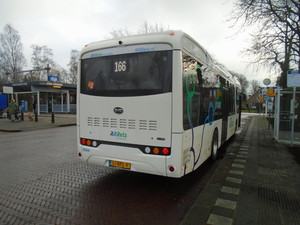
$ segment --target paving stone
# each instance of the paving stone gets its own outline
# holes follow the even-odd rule
[[[9,224],[15,223],[32,224],[136,224],[179,224],[188,209],[193,203],[217,167],[219,162],[215,164],[206,163],[198,170],[184,179],[173,179],[145,174],[124,171],[81,162],[77,157],[77,150],[76,126],[68,127],[29,131],[25,132],[0,134],[0,150],[1,154],[0,163],[0,224],[4,223]]]

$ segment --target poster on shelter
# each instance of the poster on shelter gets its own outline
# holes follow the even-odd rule
[[[289,70],[287,74],[287,87],[300,87],[300,70]]]

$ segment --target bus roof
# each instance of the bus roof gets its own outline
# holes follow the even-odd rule
[[[190,40],[191,42],[195,43],[200,47],[203,52],[207,51],[196,41],[191,37],[187,34],[180,30],[170,30],[168,31],[156,32],[152,33],[132,35],[131,36],[127,36],[111,39],[94,42],[93,42],[89,44],[84,48],[83,49],[81,53],[83,54],[83,53],[97,49],[108,48],[131,45],[139,44],[158,43],[164,43],[169,44],[171,45],[173,49],[182,49],[184,48],[184,44],[183,39],[186,38]]]
[[[128,36],[95,42],[90,43],[83,48],[81,52],[81,56],[86,53],[91,51],[103,49],[110,48],[125,46],[147,44],[160,44],[162,43],[171,45],[174,50],[183,50],[193,55],[195,59],[204,64],[208,67],[212,68],[214,65],[212,57],[209,54],[200,44],[187,34],[180,30],[171,30],[167,31],[157,32],[151,33],[134,35]]]
[[[215,69],[219,71],[221,76],[228,80],[232,83],[236,85],[240,88],[240,85],[227,70],[216,65],[214,61],[207,51],[195,40],[183,31],[179,30],[170,30],[166,31],[158,32],[144,34],[140,34],[99,41],[90,43],[83,48],[81,52],[81,56],[86,53],[91,51],[109,48],[141,44],[157,43],[162,44],[160,43],[170,44],[174,50],[183,50],[191,54],[200,62],[206,65],[207,67]]]

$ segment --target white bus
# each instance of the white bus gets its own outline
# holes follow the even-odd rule
[[[78,157],[85,162],[111,167],[118,167],[126,170],[171,177],[181,177],[197,169],[203,162],[209,158],[216,160],[218,148],[235,133],[238,125],[237,100],[237,90],[240,86],[230,73],[216,66],[207,52],[193,39],[182,31],[166,31],[162,32],[130,36],[96,42],[86,45],[80,54],[77,103]]]

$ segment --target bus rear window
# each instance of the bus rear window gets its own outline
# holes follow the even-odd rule
[[[171,92],[172,82],[172,51],[168,50],[169,51],[158,51],[115,55],[93,58],[83,59],[81,67],[81,93],[90,95],[101,96],[136,96],[156,94]]]

